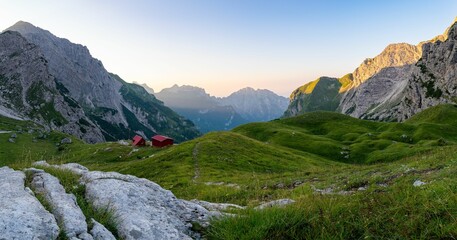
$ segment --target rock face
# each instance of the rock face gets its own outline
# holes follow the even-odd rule
[[[243,209],[247,207],[225,203],[214,203],[196,200],[189,201],[176,198],[171,192],[162,188],[157,184],[146,179],[114,172],[89,171],[86,167],[75,163],[71,163],[60,165],[50,165],[44,161],[34,163],[34,167],[42,167],[46,170],[32,168],[26,169],[28,182],[33,190],[25,187],[25,181],[26,175],[20,171],[15,171],[7,167],[0,168],[0,239],[56,239],[64,233],[69,240],[110,240],[115,239],[114,233],[121,239],[132,240],[201,239],[201,235],[192,229],[195,224],[205,228],[209,226],[211,218],[234,215],[222,212],[232,209]],[[51,168],[68,171],[80,176],[79,182],[85,191],[84,196],[78,195],[78,202],[73,194],[67,193],[57,177],[45,172]],[[93,219],[87,219],[77,203],[81,200],[91,207],[104,211],[108,210],[112,214],[115,228],[112,233],[101,224]],[[280,199],[260,205],[254,209],[262,209],[272,207],[279,207],[294,203],[292,199]],[[45,210],[43,203],[51,209],[52,214]],[[45,199],[40,203],[35,196]],[[91,225],[86,224],[86,220],[90,220]]]
[[[284,112],[287,108],[288,104],[288,99],[284,97],[278,95],[268,90],[262,89],[255,89],[248,87],[233,93],[227,97],[217,99],[221,105],[232,106],[235,110],[238,113],[245,119],[249,122],[269,121],[280,117]]]
[[[7,167],[1,167],[0,172],[0,239],[56,239],[59,232],[59,228],[53,215],[47,211],[33,195],[29,189],[27,190],[24,185],[25,179],[25,174],[19,171],[15,171]]]
[[[90,232],[94,240],[116,240],[115,236],[108,230],[102,225],[93,219],[91,219],[91,222],[93,226]]]
[[[159,92],[154,94],[159,99],[164,102],[165,105],[194,122],[198,127],[199,130],[204,133],[211,131],[222,130],[229,130],[237,126],[249,122],[238,114],[232,106],[225,106],[220,104],[216,98],[206,93],[204,89],[191,86],[179,86],[175,85],[170,88],[166,88]]]
[[[416,46],[403,43],[390,45],[379,55],[372,59],[365,60],[353,73],[353,80],[346,88],[342,97],[338,107],[334,110],[358,118],[388,121],[402,121],[429,107],[444,103],[455,103],[457,98],[457,55],[456,50],[457,32],[457,24],[455,23],[447,29],[445,33],[429,41],[422,42]],[[286,116],[293,116],[299,114],[303,108],[309,108],[309,101],[299,101],[292,99]],[[335,90],[328,90],[326,94],[331,94]],[[321,102],[326,98],[320,97]],[[319,107],[317,110],[326,110]],[[315,107],[317,103],[310,106]]]
[[[208,222],[211,217],[220,216],[220,212],[210,211],[198,204],[183,200],[178,199],[169,191],[162,188],[155,183],[145,179],[141,179],[130,175],[124,175],[113,172],[88,171],[85,167],[73,163],[61,165],[50,165],[45,162],[37,162],[36,166],[54,167],[71,171],[77,174],[81,175],[81,183],[85,185],[86,190],[85,195],[87,201],[97,208],[112,210],[115,218],[118,234],[122,239],[189,239],[200,236],[196,233],[191,231],[192,222],[196,222],[203,226],[208,226]]]
[[[28,169],[33,173],[31,185],[35,192],[42,194],[50,205],[53,213],[57,220],[60,226],[62,226],[65,233],[68,238],[83,239],[89,240],[92,237],[83,237],[88,235],[87,231],[88,229],[85,216],[79,207],[73,194],[67,194],[57,178],[41,170],[35,169]]]
[[[58,129],[67,133],[72,134],[89,142],[96,142],[103,138],[101,131],[85,116],[83,110],[74,105],[70,104],[70,100],[66,101],[64,96],[58,93],[56,81],[49,71],[48,67],[48,63],[41,51],[36,45],[30,43],[17,32],[6,31],[0,35],[0,104],[4,109],[17,118],[26,119],[30,119],[50,129]],[[81,127],[78,122],[88,122]],[[86,134],[81,134],[84,130]]]
[[[421,50],[419,47],[403,43],[401,44],[391,44],[379,55],[372,59],[365,60],[354,72],[354,81],[349,90],[344,96],[340,104],[339,109],[342,113],[350,115],[354,117],[363,118],[374,118],[375,113],[392,106],[386,103],[398,98],[406,86],[408,79],[415,64],[421,56]],[[391,116],[387,116],[382,120],[390,120]]]
[[[197,137],[199,133],[191,122],[181,117],[165,106],[141,86],[127,83],[118,76],[107,72],[100,61],[92,57],[86,47],[55,36],[47,31],[24,22],[19,22],[0,35],[0,56],[2,69],[0,69],[0,97],[9,100],[1,103],[3,111],[20,118],[31,119],[52,129],[56,129],[76,136],[88,142],[99,142],[107,140],[129,139],[137,134],[150,136],[156,133],[164,134],[172,137],[179,142]]]
[[[113,209],[118,223],[118,232],[121,237],[125,239],[191,239],[192,234],[190,221],[198,221],[203,222],[207,221],[210,216],[210,212],[201,206],[177,199],[171,192],[163,189],[158,185],[147,180],[116,173],[89,172],[83,175],[83,181],[86,186],[86,196],[89,201],[93,203],[95,207]]]
[[[400,43],[398,44],[391,44],[384,49],[383,52],[374,58],[370,58],[365,60],[353,73],[354,79],[351,85],[351,88],[355,88],[359,86],[364,82],[378,73],[382,70],[386,68],[395,67],[400,67],[413,64],[421,57],[421,49],[417,46],[412,45],[405,43]]]

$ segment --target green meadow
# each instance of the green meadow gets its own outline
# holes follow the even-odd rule
[[[0,134],[0,166],[7,165],[16,169],[28,168],[33,161],[44,160],[54,164],[73,162],[79,163],[92,170],[113,171],[149,179],[172,191],[179,198],[233,203],[249,207],[245,210],[232,211],[237,215],[214,220],[210,228],[202,231],[207,239],[453,239],[457,237],[457,144],[457,107],[453,105],[441,105],[422,112],[403,123],[394,123],[366,121],[331,112],[314,112],[291,118],[280,119],[265,123],[250,123],[227,132],[212,132],[193,140],[162,149],[147,147],[138,148],[113,142],[94,144],[86,144],[74,138],[72,144],[60,144],[60,140],[69,136],[58,132],[47,132],[32,123],[0,118],[0,130],[13,132]],[[252,208],[264,202],[282,198],[292,198],[297,202],[283,208],[272,208],[260,211]],[[14,144],[7,141],[14,132],[17,136]],[[419,186],[412,186],[417,180],[425,184]]]

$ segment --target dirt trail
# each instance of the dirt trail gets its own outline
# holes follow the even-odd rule
[[[194,162],[194,175],[192,179],[193,182],[197,182],[196,181],[200,176],[200,171],[198,159],[198,149],[200,145],[200,143],[196,143],[193,149],[192,154],[192,158]]]

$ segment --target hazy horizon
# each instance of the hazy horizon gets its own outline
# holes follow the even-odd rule
[[[88,47],[93,56],[101,60],[107,70],[117,74],[129,82],[145,83],[157,92],[174,85],[190,85],[204,88],[210,95],[221,97],[243,88],[267,89],[286,97],[296,88],[321,76],[339,77],[351,72],[365,59],[376,56],[390,43],[405,42],[415,44],[443,33],[457,15],[457,2],[449,0],[433,1],[332,1],[307,2],[301,1],[201,1],[195,2],[174,0],[168,1],[138,1],[134,2],[110,1],[64,1],[48,0],[33,2],[22,0],[12,1],[0,0],[0,29],[4,30],[20,20],[29,22],[58,36]]]

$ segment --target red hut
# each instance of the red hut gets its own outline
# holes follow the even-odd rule
[[[165,136],[160,135],[156,135],[151,138],[152,144],[152,146],[159,147],[163,147],[173,145],[173,139]]]
[[[132,145],[135,146],[145,146],[146,142],[144,138],[138,135],[137,135],[133,138],[132,143]]]

